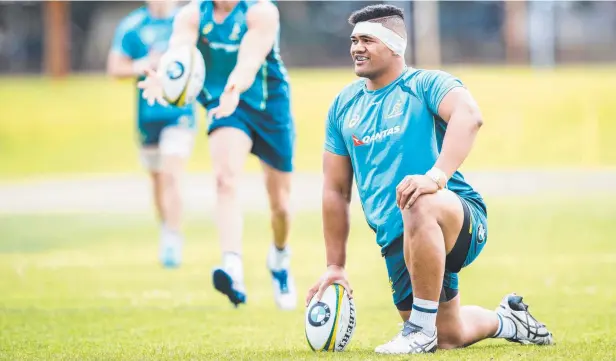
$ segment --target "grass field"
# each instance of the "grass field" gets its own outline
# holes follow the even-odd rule
[[[543,71],[498,67],[446,69],[464,80],[479,102],[486,122],[477,141],[477,146],[465,165],[467,169],[550,167],[599,167],[616,165],[616,147],[613,140],[616,136],[616,105],[613,100],[616,73],[613,68],[565,68]],[[0,165],[0,178],[44,177],[50,174],[83,173],[131,172],[140,170],[135,149],[134,114],[134,85],[130,82],[117,82],[98,75],[72,77],[58,81],[42,78],[4,77],[0,82]],[[346,69],[310,70],[294,70],[290,72],[293,89],[293,104],[298,130],[296,166],[299,171],[318,171],[320,167],[324,118],[334,95],[355,78],[350,68]],[[206,136],[201,136],[190,164],[190,170],[210,170]],[[248,165],[248,170],[258,169],[258,163],[253,158]],[[203,116],[200,129],[205,129]]]
[[[358,210],[354,209],[354,225],[349,246],[349,275],[355,291],[359,325],[347,352],[340,354],[313,354],[306,345],[303,332],[303,309],[283,314],[275,309],[265,263],[266,248],[270,236],[265,215],[251,214],[246,224],[245,257],[249,304],[236,310],[211,288],[209,272],[219,259],[215,230],[210,219],[190,217],[187,223],[187,241],[184,266],[177,270],[163,270],[156,263],[156,228],[148,215],[90,215],[0,216],[0,360],[187,360],[191,359],[232,360],[368,359],[405,360],[409,357],[377,357],[371,352],[375,346],[388,340],[397,332],[399,320],[391,302],[384,264]],[[493,339],[464,350],[440,352],[432,356],[414,358],[434,360],[607,360],[616,359],[616,271],[616,222],[616,198],[604,197],[600,199],[532,198],[490,198],[489,203],[490,231],[488,244],[480,258],[460,275],[464,302],[494,308],[504,294],[515,290],[525,296],[533,314],[548,325],[555,335],[557,345],[549,348],[524,347]],[[323,270],[324,252],[318,213],[303,213],[296,216],[293,232],[294,269],[301,295]]]

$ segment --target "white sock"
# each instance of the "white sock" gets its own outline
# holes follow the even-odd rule
[[[243,264],[241,256],[239,254],[232,252],[225,252],[222,257],[223,259],[223,269],[230,275],[234,282],[243,283]]]
[[[424,333],[429,336],[433,336],[436,330],[436,319],[438,307],[438,302],[436,301],[425,300],[414,297],[410,319],[409,321],[413,324],[417,326],[421,327]]]
[[[271,270],[277,270],[288,269],[290,265],[290,250],[288,246],[285,246],[284,250],[280,250],[272,243],[268,256],[268,263]]]
[[[182,243],[182,238],[181,234],[168,228],[164,223],[163,225],[162,223],[160,233],[161,231],[161,239],[164,244],[169,245],[175,245],[181,243]]]
[[[510,318],[504,317],[497,313],[499,324],[496,334],[492,337],[497,338],[506,338],[506,339],[514,337],[516,333],[516,327],[514,323]]]

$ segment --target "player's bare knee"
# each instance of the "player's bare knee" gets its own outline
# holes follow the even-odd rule
[[[290,213],[290,207],[289,196],[285,190],[281,189],[273,190],[269,189],[270,195],[270,210],[273,218],[287,218]]]
[[[427,221],[431,219],[436,219],[436,214],[435,210],[438,206],[438,203],[434,200],[434,195],[429,194],[427,195],[423,195],[418,198],[410,208],[402,210],[403,222],[405,231],[413,233],[417,231],[419,228],[428,225]]]
[[[238,180],[238,174],[232,171],[228,168],[223,168],[215,173],[216,185],[217,192],[220,194],[233,194],[236,192]]]
[[[164,169],[160,171],[160,177],[163,184],[165,188],[169,189],[170,188],[174,188],[179,186],[179,174],[170,169]]]
[[[272,216],[272,217],[278,219],[285,219],[289,218],[290,214],[290,210],[288,204],[284,202],[273,202],[270,207]]]
[[[430,217],[434,218],[436,213],[435,210],[439,208],[438,196],[435,194],[424,194],[417,198],[413,204],[409,209],[410,214],[417,217]]]

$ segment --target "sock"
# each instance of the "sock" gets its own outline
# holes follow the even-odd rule
[[[160,232],[161,236],[162,243],[166,245],[177,245],[178,243],[182,243],[182,238],[181,234],[168,228],[164,223],[163,225],[162,223]]]
[[[223,259],[223,269],[230,275],[234,282],[243,283],[243,264],[242,260],[241,255],[233,252],[225,252],[222,257]]]
[[[288,246],[286,246],[281,250],[276,247],[275,244],[272,244],[268,257],[268,263],[271,270],[277,270],[288,269],[290,265],[290,251]]]
[[[160,228],[160,232],[161,238],[164,238],[167,233],[169,232],[169,228],[167,227],[165,223],[161,223]]]
[[[436,319],[438,307],[438,302],[436,301],[425,300],[417,298],[414,298],[412,308],[410,319],[409,321],[413,324],[422,328],[422,330],[426,335],[430,336],[434,336],[436,329]]]
[[[498,330],[493,337],[496,338],[503,338],[507,339],[512,338],[516,335],[517,330],[513,320],[507,317],[503,317],[497,313],[498,318],[499,322]]]

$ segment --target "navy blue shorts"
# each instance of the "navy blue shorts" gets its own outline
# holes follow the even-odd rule
[[[231,116],[211,120],[208,129],[208,135],[221,127],[232,127],[244,131],[253,141],[251,152],[267,164],[276,169],[283,172],[291,172],[293,168],[293,158],[295,138],[295,132],[289,99],[268,100],[265,110],[255,110],[241,100],[236,110]],[[217,102],[207,106],[208,110],[218,106]]]
[[[487,237],[487,216],[485,210],[473,201],[459,197],[463,207],[464,215],[464,220],[461,231],[453,248],[447,256],[440,302],[447,302],[458,294],[458,274],[461,269],[471,264],[481,252],[486,243]],[[401,236],[389,246],[384,256],[388,273],[394,303],[401,310],[409,310],[412,303],[412,288],[410,275],[406,266],[403,249],[403,237]]]

